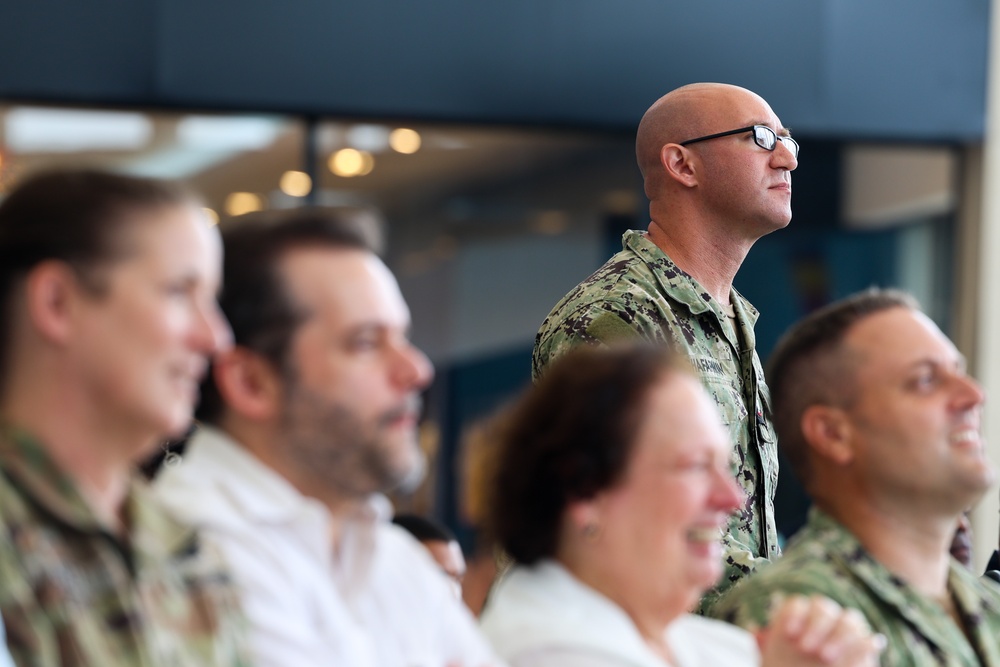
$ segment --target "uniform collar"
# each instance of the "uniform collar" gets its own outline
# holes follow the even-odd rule
[[[128,537],[125,542],[101,522],[80,493],[75,483],[51,458],[42,444],[28,432],[11,427],[2,427],[0,431],[0,464],[13,484],[19,488],[26,498],[40,510],[59,523],[80,532],[99,535],[115,544],[132,568],[134,560],[144,561],[159,560],[168,554],[188,551],[195,546],[195,532],[169,518],[152,497],[145,482],[138,478],[131,479],[125,501]]]
[[[954,650],[946,625],[952,622],[939,606],[913,590],[901,579],[887,569],[868,552],[852,533],[843,526],[814,506],[810,511],[809,522],[810,540],[819,540],[830,556],[848,570],[884,604],[889,605],[917,632],[946,654]],[[984,596],[981,583],[957,561],[952,560],[947,584],[961,616],[965,619],[971,634],[975,637],[982,624],[978,621],[987,613],[994,616],[1000,612],[995,600]],[[993,640],[985,641],[976,636],[976,646],[993,646]]]
[[[672,298],[687,306],[692,314],[697,315],[710,311],[714,312],[719,320],[725,320],[727,316],[722,307],[695,278],[678,267],[670,257],[647,237],[645,232],[638,230],[630,230],[625,232],[622,238],[623,247],[639,256],[647,265],[654,269],[654,276],[665,292],[669,293]],[[746,323],[745,329],[751,330],[760,313],[735,288],[731,288],[731,302],[736,312],[737,322]]]

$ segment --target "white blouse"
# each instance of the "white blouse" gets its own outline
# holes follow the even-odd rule
[[[667,663],[650,649],[627,614],[610,600],[581,582],[556,561],[548,560],[531,567],[516,566],[494,591],[481,620],[481,627],[500,656],[513,667],[665,667]],[[679,618],[666,629],[667,641],[679,667],[757,667],[761,662],[755,639],[748,633],[735,626],[689,614]]]

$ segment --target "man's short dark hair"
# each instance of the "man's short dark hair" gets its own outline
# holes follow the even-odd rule
[[[57,169],[37,173],[16,186],[0,205],[0,363],[6,366],[9,351],[15,290],[32,269],[42,262],[53,260],[64,262],[73,269],[83,285],[97,294],[104,288],[99,269],[128,253],[127,236],[121,233],[138,217],[133,214],[187,204],[201,205],[193,193],[175,182],[121,175],[92,169]],[[6,374],[6,368],[0,368],[0,378]]]
[[[570,502],[589,499],[620,482],[626,470],[652,387],[670,373],[692,373],[685,360],[666,346],[643,342],[616,344],[610,347],[580,346],[557,360],[533,388],[529,388],[511,410],[499,419],[496,465],[489,502],[489,527],[498,544],[520,563],[529,564],[556,554],[561,521]]]
[[[856,360],[849,358],[843,346],[848,331],[859,322],[877,313],[896,308],[920,310],[918,302],[907,293],[893,289],[870,288],[816,310],[790,328],[779,341],[768,363],[767,381],[772,397],[774,424],[779,444],[801,483],[808,487],[809,473],[809,447],[800,428],[805,410],[813,405],[850,406],[854,389]]]
[[[235,344],[256,352],[283,372],[287,370],[287,355],[292,338],[304,315],[289,294],[279,271],[280,261],[292,250],[319,247],[362,250],[378,254],[381,250],[380,220],[372,211],[358,208],[334,208],[314,207],[253,213],[228,219],[220,224],[225,253],[220,307],[232,327]],[[201,421],[213,423],[221,416],[224,405],[210,372],[206,375],[196,416]]]

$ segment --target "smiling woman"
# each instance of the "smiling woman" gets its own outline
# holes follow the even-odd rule
[[[596,667],[630,666],[876,665],[880,644],[860,618],[823,599],[790,598],[776,613],[760,655],[753,636],[730,625],[686,614],[722,574],[722,535],[729,515],[743,500],[730,471],[731,445],[713,402],[684,362],[664,348],[643,345],[606,348],[577,348],[558,361],[503,419],[492,499],[492,523],[497,539],[518,564],[499,584],[482,617],[483,629],[502,657],[515,667],[552,667],[569,664]]]
[[[7,643],[17,664],[82,665],[244,665],[236,597],[213,556],[201,550],[194,533],[170,520],[131,476],[135,460],[164,438],[182,432],[191,421],[199,381],[210,355],[229,342],[229,330],[214,301],[221,267],[221,242],[192,195],[172,184],[85,170],[43,172],[23,182],[0,205],[0,306],[4,314],[0,331],[0,554],[0,610],[7,629]]]

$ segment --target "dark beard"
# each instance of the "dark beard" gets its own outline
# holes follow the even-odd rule
[[[378,492],[387,492],[398,488],[413,489],[421,482],[426,467],[423,456],[415,442],[408,445],[417,451],[400,454],[401,443],[390,440],[384,431],[390,424],[405,415],[419,409],[419,396],[382,414],[371,424],[365,424],[347,407],[327,400],[318,394],[292,381],[286,384],[288,394],[282,419],[282,427],[289,450],[286,454],[303,475],[345,497],[362,497]]]

